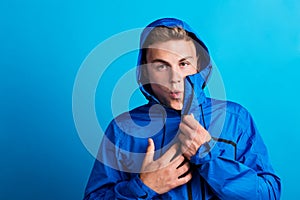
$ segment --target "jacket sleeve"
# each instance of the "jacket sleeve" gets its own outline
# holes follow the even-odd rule
[[[198,153],[191,158],[191,162],[198,166],[197,170],[200,174],[210,186],[215,194],[221,199],[250,199],[275,200],[280,198],[280,194],[281,186],[279,177],[276,176],[269,161],[266,147],[263,142],[261,137],[258,132],[251,117],[248,112],[244,112],[244,115],[238,117],[239,135],[234,144],[235,146],[235,158],[226,155],[227,148],[222,147],[221,142],[214,139],[199,148]]]
[[[141,180],[137,174],[128,173],[124,171],[118,159],[118,148],[115,146],[118,146],[120,141],[120,135],[115,132],[116,128],[111,123],[107,130],[105,135],[102,140],[97,159],[96,159],[90,176],[87,184],[84,196],[84,200],[116,199],[151,199],[152,197],[157,195],[157,193],[146,186]]]

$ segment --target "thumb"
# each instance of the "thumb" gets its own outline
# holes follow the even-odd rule
[[[150,137],[148,140],[148,146],[146,152],[145,158],[144,159],[144,163],[148,163],[153,162],[154,156],[154,154],[155,146],[153,141]]]

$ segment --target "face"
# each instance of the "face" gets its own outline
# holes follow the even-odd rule
[[[192,41],[178,40],[172,40],[165,42],[161,42],[150,45],[146,55],[147,64],[146,69],[144,72],[149,81],[153,91],[155,95],[159,100],[163,104],[167,106],[176,110],[181,110],[183,106],[184,90],[184,78],[189,75],[197,73],[197,58],[195,45]]]

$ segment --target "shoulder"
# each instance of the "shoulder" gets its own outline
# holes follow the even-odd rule
[[[151,106],[147,104],[140,106],[133,109],[129,111],[123,113],[115,117],[109,124],[107,128],[107,134],[111,134],[111,132],[113,132],[115,136],[119,136],[120,137],[125,133],[134,129],[138,126],[143,126],[148,123],[149,119],[149,110]]]
[[[115,117],[113,120],[114,123],[122,124],[126,124],[129,122],[135,121],[133,122],[138,123],[141,121],[145,120],[149,118],[148,114],[151,107],[149,104],[145,104],[145,105],[140,106],[133,109],[129,111],[123,113]]]
[[[210,99],[211,111],[211,123],[209,128],[212,130],[217,130],[211,133],[216,133],[215,136],[223,138],[232,141],[240,146],[242,143],[242,146],[248,143],[252,143],[253,139],[259,134],[253,119],[251,115],[245,107],[238,103],[230,101],[218,100],[214,99]],[[222,130],[218,130],[221,128],[218,127],[222,127]]]
[[[210,111],[213,118],[223,119],[224,123],[228,126],[237,128],[239,131],[237,132],[243,131],[253,125],[254,123],[251,115],[245,107],[240,104],[235,102],[222,100],[208,98],[208,107],[206,104],[206,110]],[[224,116],[222,117],[219,116]]]
[[[113,119],[106,130],[106,135],[109,140],[115,145],[116,145],[122,149],[131,152],[137,152],[144,151],[144,148],[140,149],[138,148],[145,145],[147,146],[147,138],[143,135],[148,135],[150,130],[147,126],[150,120],[148,112],[150,106],[146,104],[133,109],[127,112],[122,113]],[[136,145],[131,145],[134,144]]]

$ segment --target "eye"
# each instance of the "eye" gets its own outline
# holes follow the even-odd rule
[[[159,64],[161,65],[157,65],[155,66],[156,70],[161,71],[166,71],[168,68],[169,67],[165,64]]]
[[[179,65],[181,68],[185,68],[190,66],[190,63],[186,61],[184,62],[180,62]]]

